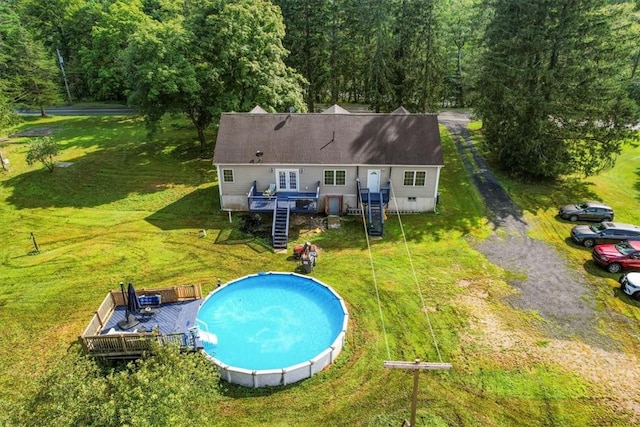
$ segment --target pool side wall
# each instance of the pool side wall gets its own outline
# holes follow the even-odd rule
[[[218,368],[221,378],[228,382],[251,388],[256,388],[270,386],[280,386],[294,383],[311,377],[331,364],[337,357],[343,348],[346,335],[346,331],[342,331],[331,346],[314,358],[308,361],[282,369],[262,370],[250,370],[226,365],[207,355],[208,358],[213,361]]]
[[[280,386],[294,383],[311,377],[333,363],[342,350],[345,344],[348,321],[348,313],[343,299],[329,286],[313,278],[295,273],[270,272],[246,276],[228,283],[227,285],[250,277],[267,274],[292,275],[308,280],[313,281],[329,290],[338,300],[344,313],[342,330],[330,346],[315,357],[307,361],[281,369],[259,370],[250,370],[226,365],[205,352],[204,353],[218,368],[221,378],[228,382],[251,388],[255,388],[271,386]],[[212,295],[214,291],[207,298]]]

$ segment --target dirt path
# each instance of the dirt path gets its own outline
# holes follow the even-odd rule
[[[570,267],[562,255],[552,246],[527,236],[528,227],[521,209],[515,205],[489,170],[486,164],[471,142],[467,126],[468,120],[463,113],[441,113],[438,120],[447,127],[455,142],[465,167],[471,175],[489,210],[489,217],[495,231],[491,237],[477,244],[476,248],[491,262],[523,278],[509,280],[509,284],[518,290],[518,294],[506,300],[514,308],[536,312],[542,320],[538,326],[542,335],[549,339],[550,345],[545,348],[536,347],[535,340],[504,324],[488,311],[483,297],[470,295],[463,300],[467,307],[470,303],[476,324],[486,335],[487,345],[494,347],[498,355],[506,349],[523,360],[545,360],[557,363],[599,385],[607,392],[618,396],[606,402],[640,419],[640,384],[636,380],[629,384],[629,379],[640,378],[640,369],[637,357],[620,352],[616,341],[600,333],[597,329],[598,322],[607,321],[607,314],[596,310],[595,299],[580,273]]]

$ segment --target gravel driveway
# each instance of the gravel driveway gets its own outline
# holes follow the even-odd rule
[[[615,342],[597,331],[596,326],[601,317],[606,316],[595,310],[595,300],[588,287],[583,284],[585,280],[578,271],[569,267],[563,256],[552,246],[527,236],[528,225],[524,220],[523,211],[515,205],[488,168],[486,164],[471,142],[467,128],[468,117],[461,113],[441,113],[438,120],[446,126],[454,141],[466,168],[482,195],[488,208],[490,219],[495,231],[488,239],[477,244],[476,248],[486,256],[490,262],[526,278],[522,280],[513,279],[508,282],[520,292],[506,301],[515,308],[535,311],[543,320],[539,326],[552,338],[563,339],[577,338],[586,343],[608,349],[615,348]]]

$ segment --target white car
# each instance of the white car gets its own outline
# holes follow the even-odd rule
[[[620,276],[619,281],[621,285],[621,288],[624,293],[637,300],[640,300],[640,272],[631,272]]]

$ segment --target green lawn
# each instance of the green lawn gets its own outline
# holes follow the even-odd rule
[[[360,218],[347,216],[340,229],[318,233],[302,229],[298,241],[313,240],[322,250],[313,276],[333,287],[346,301],[351,317],[345,349],[335,364],[317,376],[289,387],[261,390],[227,386],[212,406],[201,408],[221,425],[338,425],[395,426],[409,416],[412,376],[401,371],[382,368],[383,360],[424,360],[452,362],[453,371],[421,374],[418,425],[500,426],[505,425],[625,425],[629,409],[611,407],[606,385],[594,381],[548,357],[537,357],[549,344],[528,322],[536,314],[514,311],[502,298],[515,292],[506,282],[512,273],[497,268],[472,246],[490,234],[482,201],[468,179],[450,139],[444,136],[446,166],[441,180],[442,203],[437,214],[402,216],[402,227],[393,216],[385,226],[385,239],[371,241],[375,281]],[[1,257],[0,276],[0,408],[31,392],[50,362],[66,355],[107,293],[122,281],[131,281],[139,288],[201,283],[206,293],[214,288],[217,277],[228,280],[263,270],[293,271],[297,265],[284,254],[272,254],[267,242],[241,235],[238,229],[240,216],[235,214],[232,221],[219,209],[216,176],[210,161],[199,160],[195,133],[177,119],[166,120],[160,133],[149,139],[140,120],[128,117],[57,117],[30,120],[19,127],[54,126],[56,139],[64,148],[57,160],[74,163],[51,174],[42,165],[25,165],[26,140],[15,139],[1,150],[11,163],[11,171],[0,176]],[[549,239],[564,250],[576,268],[583,268],[586,251],[566,245],[568,225],[552,218],[559,203],[598,195],[612,204],[622,219],[640,224],[639,148],[628,148],[615,170],[588,181],[571,181],[553,186],[525,186],[507,182],[510,191],[536,225],[534,237]],[[639,304],[603,292],[598,294],[601,308],[621,314],[621,323],[635,322],[624,338],[629,352],[638,352],[630,337],[638,335]],[[500,333],[526,336],[534,346],[516,354],[496,350],[486,320],[494,318]],[[589,276],[593,286],[611,289],[616,284],[612,276],[601,272]],[[41,251],[35,255],[29,233],[34,233]],[[200,239],[200,229],[207,229],[207,236]],[[415,283],[411,267],[416,271],[419,283]],[[429,330],[435,331],[437,349]]]

